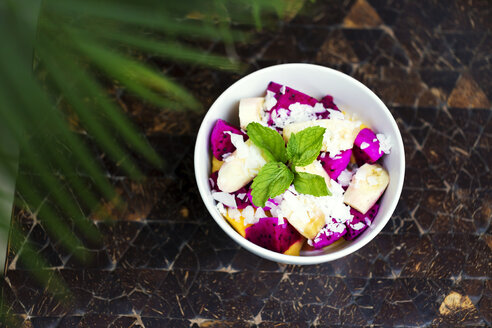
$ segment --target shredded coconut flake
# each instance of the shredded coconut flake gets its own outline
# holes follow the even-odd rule
[[[278,205],[273,202],[269,200],[267,200],[265,204],[265,207],[267,207],[271,209],[272,208],[276,207]]]
[[[385,134],[377,134],[376,137],[379,141],[380,145],[379,146],[379,151],[380,155],[382,153],[389,154],[392,146],[391,138],[388,136],[383,135]]]
[[[227,216],[227,211],[222,203],[218,202],[216,206],[216,207],[219,212],[220,213],[225,216],[226,214]]]
[[[275,203],[276,204],[280,204],[283,200],[283,196],[281,195],[278,196],[273,199],[274,204]]]
[[[237,207],[234,195],[224,192],[212,192],[212,197],[217,201],[231,208],[237,208]]]
[[[326,112],[327,110],[323,105],[322,103],[316,103],[313,108],[314,112],[317,113],[317,114]]]
[[[362,142],[360,146],[361,151],[362,150],[368,148],[370,146],[369,143],[365,142]]]
[[[271,209],[270,208],[270,213],[271,213],[273,217],[283,217],[283,215],[281,211],[280,207],[275,207]]]
[[[311,106],[306,104],[300,104],[298,101],[297,103],[291,104],[288,109],[282,108],[278,109],[277,111],[272,113],[272,119],[275,125],[280,128],[284,128],[287,124],[301,122],[316,120],[316,113],[315,109]]]
[[[345,224],[337,222],[332,220],[332,221],[326,224],[318,233],[314,240],[316,244],[317,243],[323,238],[323,235],[328,237],[336,233],[342,233],[346,229]]]
[[[236,156],[230,156],[228,157],[223,160],[224,162],[228,162],[232,161],[235,157]]]
[[[341,122],[336,122],[336,124],[330,124],[329,128],[327,128],[323,137],[323,147],[325,147],[326,151],[330,153],[330,157],[332,158],[339,154],[341,150],[352,149],[355,136],[352,139],[353,131],[355,131],[355,127],[354,123],[346,120],[339,121]],[[329,121],[333,122],[332,118],[330,117]]]
[[[295,195],[298,195],[298,193],[294,186],[295,185],[290,185],[287,190],[291,193]],[[285,200],[285,195],[284,198]]]
[[[250,224],[254,224],[258,222],[258,220],[255,216],[255,211],[253,207],[249,205],[247,207],[243,209],[242,214],[242,215],[244,218],[244,223],[245,225]]]
[[[266,111],[270,111],[277,103],[277,101],[275,97],[274,98],[275,93],[269,90],[267,90],[267,91],[264,104],[264,110]]]
[[[257,220],[260,220],[258,219],[262,218],[266,217],[266,215],[263,209],[261,208],[257,208],[255,212],[255,215],[254,215]]]
[[[344,115],[339,111],[324,108],[321,103],[317,103],[313,106],[306,104],[302,104],[297,102],[290,105],[288,109],[282,108],[277,109],[276,111],[272,112],[272,120],[275,126],[279,128],[284,128],[287,124],[303,122],[317,120],[317,114],[329,111],[330,115],[330,118],[342,120],[344,119]]]
[[[240,222],[241,216],[241,212],[237,209],[233,208],[229,208],[227,211],[229,217],[233,219],[238,222]]]
[[[240,193],[235,196],[241,200],[245,200],[244,199],[246,195],[246,193]]]
[[[349,185],[352,178],[352,172],[348,171],[350,170],[345,169],[345,170],[341,172],[338,178],[338,181],[342,187],[344,187]]]
[[[283,94],[285,94],[286,90],[286,86],[284,84],[280,89],[280,93]]]
[[[359,222],[355,224],[350,224],[350,227],[355,230],[360,230],[367,226],[364,223],[360,222]]]
[[[214,188],[215,186],[214,180],[211,178],[209,178],[209,182],[211,186],[211,188]]]
[[[338,159],[342,157],[337,156],[341,154],[341,152],[340,151],[336,151],[331,153],[329,152],[328,151],[328,156],[332,159]]]
[[[335,110],[331,109],[326,109],[329,111],[330,115],[330,119],[342,120],[346,119],[345,118],[344,114],[340,111]]]
[[[229,152],[230,153],[224,153],[222,156],[222,157],[223,162],[225,160],[233,154]]]

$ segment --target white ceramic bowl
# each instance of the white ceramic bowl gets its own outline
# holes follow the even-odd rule
[[[234,240],[243,247],[253,253],[269,260],[291,264],[315,264],[335,260],[356,251],[368,243],[380,232],[391,217],[397,205],[403,186],[405,166],[404,149],[402,139],[396,123],[390,112],[381,100],[369,89],[360,82],[345,74],[329,68],[310,64],[283,64],[262,69],[248,75],[236,82],[221,94],[208,111],[201,125],[195,146],[194,162],[196,179],[200,194],[208,210],[219,226]],[[210,133],[217,119],[222,119],[238,126],[238,103],[241,98],[264,96],[267,85],[271,81],[286,85],[319,99],[327,94],[332,95],[337,106],[348,113],[356,113],[364,123],[378,133],[383,133],[391,138],[392,144],[391,154],[383,156],[383,166],[388,170],[390,177],[390,183],[380,202],[380,209],[372,225],[355,240],[341,243],[336,245],[321,252],[305,253],[299,256],[290,256],[274,252],[256,245],[244,238],[231,227],[215,207],[216,203],[212,197],[208,180],[211,170]]]

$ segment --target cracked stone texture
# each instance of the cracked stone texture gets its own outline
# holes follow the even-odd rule
[[[143,130],[161,155],[169,160],[171,176],[141,164],[148,179],[137,182],[115,178],[115,187],[125,201],[122,207],[105,201],[92,216],[93,226],[101,232],[102,240],[88,242],[90,261],[83,263],[50,238],[29,212],[16,208],[13,221],[27,236],[26,240],[47,262],[47,272],[60,278],[71,289],[71,295],[53,294],[42,288],[17,259],[18,255],[10,248],[3,286],[3,297],[17,327],[291,327],[409,326],[482,327],[492,325],[492,113],[491,109],[492,91],[492,4],[487,1],[417,1],[358,0],[354,1],[307,1],[300,12],[293,11],[288,20],[275,29],[258,32],[250,43],[237,45],[236,52],[249,67],[247,72],[283,62],[309,62],[336,68],[360,80],[382,98],[396,119],[405,144],[407,168],[404,190],[396,211],[384,229],[373,241],[356,253],[336,261],[316,266],[296,266],[274,263],[257,257],[242,249],[221,231],[205,209],[195,185],[193,170],[193,144],[202,115],[159,111],[120,91],[117,102]],[[206,108],[240,75],[178,64],[167,64],[149,58],[194,93]],[[119,169],[110,163],[103,163],[111,176],[120,177]],[[208,44],[205,49],[226,54],[222,44]]]

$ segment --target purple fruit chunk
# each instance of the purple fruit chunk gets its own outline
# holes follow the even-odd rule
[[[338,240],[347,233],[347,229],[343,223],[340,223],[333,219],[333,223],[324,226],[313,240],[312,245],[315,249],[319,249],[327,246],[333,243]]]
[[[270,110],[270,117],[268,121],[268,125],[273,126],[273,121],[271,118],[273,112],[277,112],[280,108],[287,110],[290,115],[289,106],[296,103],[305,104],[312,106],[319,102],[317,99],[310,96],[287,86],[283,86],[275,82],[271,82],[268,84],[267,91],[272,91],[277,102]],[[281,92],[284,91],[284,93]]]
[[[365,128],[360,131],[355,140],[353,149],[356,160],[358,165],[360,166],[366,163],[374,163],[384,154],[380,150],[380,144],[375,134],[370,128]]]
[[[243,209],[247,207],[249,205],[253,205],[251,201],[249,200],[248,195],[248,190],[249,186],[246,186],[232,193],[231,194],[235,196],[236,206],[237,204],[237,209]],[[218,172],[215,172],[210,175],[209,181],[212,191],[216,192],[220,192],[223,191],[219,189],[217,184]],[[226,206],[227,208],[227,205],[223,205]]]
[[[283,108],[288,109],[290,105],[295,103],[306,104],[313,106],[318,103],[317,99],[287,86],[285,86],[285,92],[282,94],[281,90],[283,86],[279,84],[274,82],[270,82],[267,88],[267,90],[275,93],[275,97],[277,101],[276,105],[271,109]]]
[[[287,86],[283,86],[280,84],[274,82],[270,82],[267,88],[267,91],[273,92],[277,102],[271,109],[269,115],[268,125],[273,126],[272,114],[282,108],[286,110],[289,116],[290,114],[289,106],[296,103],[313,106],[314,107],[317,103],[321,103],[326,110],[316,113],[316,119],[327,119],[330,117],[330,113],[327,108],[340,111],[333,101],[333,97],[329,95],[325,96],[320,102],[315,98]],[[281,130],[281,128],[277,128],[277,130]]]
[[[353,216],[352,219],[346,222],[347,234],[343,237],[347,240],[352,240],[354,239],[367,229],[367,228],[374,220],[378,212],[379,208],[379,204],[376,203],[368,210],[366,214],[363,214],[352,208],[351,207],[350,212]]]
[[[333,158],[330,157],[328,153],[322,153],[318,156],[318,160],[320,160],[323,167],[330,177],[334,180],[336,180],[342,171],[346,169],[350,161],[352,150],[348,149],[341,152]]]
[[[320,101],[326,109],[327,108],[335,110],[340,111],[338,107],[336,105],[333,100],[333,98],[331,95],[327,95],[320,100]]]
[[[223,155],[234,152],[236,148],[232,143],[230,134],[225,132],[229,132],[245,136],[243,132],[236,127],[235,127],[220,119],[219,118],[213,128],[211,135],[211,146],[214,157],[219,160],[223,161]]]
[[[303,238],[285,219],[283,224],[279,224],[277,217],[267,217],[263,218],[260,218],[258,222],[245,229],[246,239],[256,244],[257,245],[279,253],[284,253],[291,245]]]

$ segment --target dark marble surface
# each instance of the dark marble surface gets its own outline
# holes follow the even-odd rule
[[[277,29],[260,32],[250,43],[237,45],[237,53],[249,66],[248,72],[278,63],[309,62],[336,68],[357,78],[378,94],[391,110],[398,123],[405,143],[407,167],[404,190],[395,214],[383,230],[373,241],[356,253],[334,262],[313,266],[282,265],[261,259],[242,249],[221,231],[207,212],[198,194],[193,174],[193,143],[201,118],[198,114],[179,114],[156,110],[123,93],[116,100],[143,129],[156,149],[172,163],[172,177],[144,167],[149,177],[142,182],[114,179],[117,189],[126,201],[125,207],[117,209],[110,203],[103,204],[103,210],[114,218],[113,223],[99,220],[94,214],[94,225],[103,235],[102,241],[88,243],[93,260],[83,265],[51,240],[30,213],[16,210],[14,220],[28,236],[28,241],[49,262],[47,273],[61,278],[72,292],[71,296],[50,294],[17,261],[18,255],[10,250],[3,286],[4,298],[22,327],[288,327],[412,326],[483,327],[492,324],[492,120],[492,4],[488,1],[417,1],[359,0],[355,1],[306,1],[302,13],[295,13]],[[194,93],[206,107],[229,85],[241,75],[181,65],[166,65],[166,70]],[[208,49],[222,54],[223,46],[217,44]],[[108,165],[108,172],[114,177],[118,176],[117,169]]]

